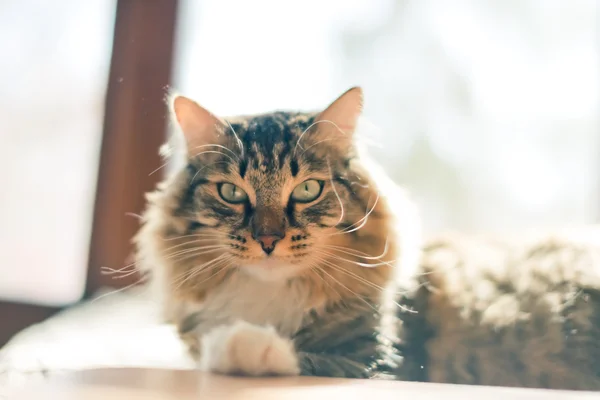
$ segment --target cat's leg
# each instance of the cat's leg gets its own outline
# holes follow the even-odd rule
[[[360,378],[365,378],[369,376],[368,367],[362,362],[354,360],[350,356],[345,356],[323,353],[296,352],[292,341],[282,337],[271,327],[257,326],[242,321],[229,325],[225,325],[217,328],[201,338],[202,345],[200,363],[202,369],[225,374],[238,374],[255,376],[276,375],[297,375]]]
[[[242,321],[231,324],[221,326],[212,330],[201,338],[201,351],[200,364],[202,369],[225,374],[238,374],[256,376],[279,375],[300,375],[300,369],[299,360],[292,341],[282,337],[271,327],[256,326]]]

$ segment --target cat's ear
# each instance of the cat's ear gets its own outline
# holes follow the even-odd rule
[[[363,93],[361,87],[353,87],[341,95],[316,117],[315,123],[317,123],[316,128],[319,137],[324,137],[320,140],[330,140],[339,146],[346,147],[351,147],[353,140],[353,136],[357,126],[358,120],[362,112],[363,104]]]
[[[315,121],[324,121],[319,124],[319,130],[326,130],[341,131],[350,137],[354,132],[363,107],[363,96],[362,89],[357,86],[348,90],[327,107],[325,111],[321,112]]]
[[[210,112],[192,100],[186,97],[177,94],[169,95],[168,101],[171,115],[179,127],[185,140],[188,158],[202,151],[202,148],[212,144],[221,144],[225,139],[225,123]]]

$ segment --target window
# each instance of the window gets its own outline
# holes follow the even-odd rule
[[[366,95],[365,115],[379,127],[372,136],[380,145],[372,150],[397,182],[409,188],[420,206],[428,232],[451,228],[481,231],[498,231],[586,223],[597,218],[600,147],[599,104],[600,69],[597,28],[598,4],[591,0],[456,1],[432,0],[407,1],[395,0],[277,1],[183,0],[180,9],[178,52],[176,59],[175,87],[220,115],[268,111],[275,108],[315,108],[323,106],[352,85],[363,85]]]
[[[101,137],[104,99],[111,49],[115,2],[100,0],[81,1],[67,0],[58,2],[18,1],[3,2],[0,6],[0,38],[2,89],[0,93],[1,148],[0,169],[3,173],[0,203],[0,297],[8,300],[50,305],[63,305],[79,300],[84,290]]]

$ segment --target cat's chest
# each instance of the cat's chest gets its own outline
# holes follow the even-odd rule
[[[266,282],[241,274],[236,276],[213,291],[207,296],[201,307],[204,315],[217,319],[233,320],[240,319],[258,325],[272,325],[283,335],[290,336],[300,328],[304,319],[310,294],[303,285],[286,282]]]

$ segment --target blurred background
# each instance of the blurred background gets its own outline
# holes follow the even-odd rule
[[[117,268],[126,264],[131,250],[129,240],[139,224],[135,216],[143,208],[143,193],[151,189],[162,174],[157,150],[168,130],[162,98],[168,84],[222,116],[278,109],[315,109],[323,107],[352,85],[363,85],[366,97],[365,116],[376,126],[373,152],[397,182],[409,189],[421,209],[427,233],[450,229],[492,232],[504,232],[597,222],[600,212],[600,3],[594,0],[243,0],[58,0],[1,0],[0,5],[0,138],[2,182],[0,213],[0,345],[17,330],[79,300],[103,286],[116,284],[98,271],[102,265]]]

